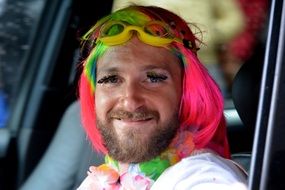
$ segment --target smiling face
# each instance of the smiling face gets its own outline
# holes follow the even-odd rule
[[[178,58],[166,49],[147,45],[141,42],[137,38],[133,38],[126,44],[109,48],[101,58],[97,61],[97,73],[95,97],[95,105],[96,111],[97,127],[102,135],[110,156],[119,161],[127,163],[132,162],[142,162],[153,158],[165,150],[174,136],[179,125],[178,116],[182,87],[182,69]]]

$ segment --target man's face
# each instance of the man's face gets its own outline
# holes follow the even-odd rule
[[[179,125],[178,116],[181,96],[182,76],[182,71],[179,59],[168,50],[164,48],[150,46],[141,42],[136,38],[134,38],[124,45],[111,47],[105,53],[97,62],[97,76],[95,98],[97,126],[102,135],[110,156],[119,161],[127,163],[132,162],[140,162],[150,160],[165,150],[173,138]]]

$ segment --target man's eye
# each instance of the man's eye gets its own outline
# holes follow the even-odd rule
[[[153,83],[156,83],[165,81],[168,77],[164,75],[160,74],[148,74],[147,76],[149,81]]]
[[[110,76],[106,76],[97,81],[98,84],[104,84],[113,83],[117,83],[118,81],[118,77],[114,75]]]

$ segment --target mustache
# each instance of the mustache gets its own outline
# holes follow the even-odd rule
[[[127,111],[123,110],[116,110],[109,112],[108,116],[107,116],[109,120],[114,119],[122,120],[126,119],[135,121],[144,120],[154,119],[158,119],[159,115],[158,112],[145,109],[140,109],[142,110],[139,110],[132,112]]]

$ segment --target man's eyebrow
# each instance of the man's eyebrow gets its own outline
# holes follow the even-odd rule
[[[97,74],[99,73],[103,73],[101,72],[106,73],[115,73],[119,71],[120,70],[116,67],[112,67],[107,66],[103,67],[99,69],[97,67]]]
[[[143,70],[160,70],[169,71],[169,66],[165,65],[148,65],[144,67]]]

